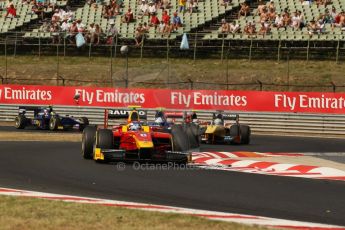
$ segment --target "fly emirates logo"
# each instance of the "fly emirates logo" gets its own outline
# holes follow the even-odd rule
[[[43,101],[50,101],[52,98],[52,93],[50,90],[32,89],[28,89],[24,87],[15,87],[17,88],[6,87],[2,88],[4,89],[0,89],[0,100],[22,100]]]
[[[187,108],[192,107],[195,105],[219,106],[241,106],[243,107],[247,105],[247,97],[245,96],[240,96],[232,94],[228,95],[219,94],[216,92],[207,94],[207,93],[196,92],[190,93],[175,92],[171,92],[170,101],[172,105],[183,105]]]
[[[328,97],[323,94],[319,96],[313,96],[302,94],[295,96],[289,96],[285,94],[275,94],[274,99],[274,106],[277,108],[287,108],[291,110],[292,111],[296,109],[302,108],[307,109],[345,109],[345,98],[343,97]]]

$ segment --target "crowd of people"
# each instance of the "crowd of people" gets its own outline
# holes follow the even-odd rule
[[[307,28],[307,33],[311,36],[320,33],[326,33],[326,24],[330,25],[332,32],[336,26],[345,31],[345,11],[338,12],[334,6],[330,9],[326,7],[332,4],[331,0],[325,0],[309,1],[299,0],[304,5],[316,4],[318,7],[325,6],[324,11],[317,17],[307,21],[301,10],[297,10],[292,12],[287,8],[283,9],[282,12],[277,12],[274,0],[272,0],[268,3],[260,0],[257,9],[254,13],[250,12],[250,6],[248,2],[241,3],[241,5],[238,14],[238,20],[242,17],[246,17],[251,14],[258,17],[258,21],[248,21],[244,27],[240,29],[240,25],[235,21],[228,23],[224,18],[220,27],[220,33],[242,33],[250,36],[255,35],[261,35],[265,36],[266,34],[270,33],[273,27],[279,30],[281,29],[286,31],[289,28],[295,31],[302,30],[303,28]]]

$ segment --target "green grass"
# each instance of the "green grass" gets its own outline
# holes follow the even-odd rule
[[[344,74],[345,68],[343,64],[337,64],[333,61],[303,61],[297,60],[277,62],[270,60],[237,60],[222,61],[218,59],[200,59],[195,61],[188,59],[149,59],[129,58],[129,69],[128,74],[131,87],[174,88],[190,88],[190,83],[169,85],[168,82],[185,82],[189,79],[195,82],[194,89],[226,89],[225,84],[228,78],[230,84],[249,84],[247,85],[230,85],[229,89],[259,90],[259,81],[264,83],[264,90],[316,91],[332,91],[331,82],[339,86],[345,85]],[[124,87],[126,59],[117,57],[112,60],[108,57],[62,57],[43,56],[39,58],[35,56],[12,56],[7,58],[7,72],[5,65],[5,56],[0,56],[0,73],[3,77],[7,75],[8,79],[7,83],[18,84],[40,84],[57,85],[56,76],[59,75],[66,79],[65,85],[112,86]],[[345,91],[341,86],[336,91]],[[111,78],[115,83],[110,83]],[[204,84],[204,82],[211,83],[213,84]]]
[[[24,229],[28,230],[32,229],[37,230],[62,229],[66,230],[81,229],[85,230],[92,229],[102,230],[115,229],[119,230],[124,229],[180,229],[196,229],[200,230],[207,229],[230,229],[249,230],[266,229],[261,227],[244,225],[233,223],[207,220],[207,219],[185,215],[133,210],[121,208],[89,204],[71,203],[59,201],[51,201],[40,199],[20,197],[0,196],[0,228],[3,230],[20,230]]]

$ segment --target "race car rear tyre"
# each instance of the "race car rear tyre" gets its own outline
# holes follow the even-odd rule
[[[191,124],[186,124],[185,129],[185,131],[188,137],[189,143],[189,147],[193,149],[200,147],[200,138],[201,136],[199,134],[199,126],[193,123],[189,123]]]
[[[96,146],[97,148],[106,149],[113,149],[114,147],[114,138],[112,130],[106,129],[101,129],[97,131],[96,138]]]
[[[87,117],[81,117],[80,119],[82,122],[83,123],[79,125],[79,131],[83,131],[89,124],[89,121]]]
[[[49,129],[52,131],[57,130],[59,125],[60,125],[60,118],[58,117],[54,116],[50,118],[49,123]]]
[[[250,143],[250,139],[251,131],[249,126],[247,125],[240,125],[241,137],[241,144],[248,144]]]
[[[184,130],[182,126],[183,125],[173,125],[171,129],[171,131],[173,142],[173,151],[180,151],[182,152],[187,151],[191,148],[190,147],[187,134]]]
[[[15,128],[18,129],[24,129],[26,125],[26,117],[22,115],[18,115],[20,116],[15,117]]]
[[[239,126],[235,124],[233,125],[231,125],[230,129],[229,133],[230,131],[230,136],[233,137],[239,136],[240,133]]]
[[[93,148],[95,140],[96,131],[96,127],[94,126],[88,126],[83,130],[82,139],[82,155],[84,159],[92,159],[93,157]]]

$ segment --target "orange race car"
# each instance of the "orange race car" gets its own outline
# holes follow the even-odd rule
[[[147,115],[145,111],[138,111],[135,106],[130,110],[105,110],[104,128],[99,128],[92,126],[86,127],[83,132],[82,139],[82,154],[85,159],[93,159],[98,162],[107,161],[124,161],[167,162],[187,163],[191,161],[191,150],[186,131],[179,125],[172,125],[171,132],[164,132],[149,126],[146,122],[140,119],[146,120]],[[122,118],[127,118],[127,123],[114,126],[108,130],[108,119],[119,119]]]

